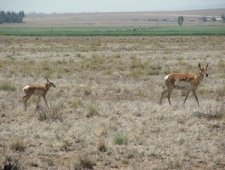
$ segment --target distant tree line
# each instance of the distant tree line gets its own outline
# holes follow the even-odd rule
[[[2,11],[0,11],[0,24],[7,23],[22,23],[23,21],[23,17],[24,19],[25,15],[23,11],[17,12],[19,13],[14,12],[6,11],[8,12]]]

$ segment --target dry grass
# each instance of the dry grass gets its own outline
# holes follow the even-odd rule
[[[12,151],[16,152],[17,151],[21,152],[25,151],[26,145],[24,141],[22,140],[24,139],[18,138],[17,138],[13,140],[10,147]]]
[[[6,81],[4,81],[0,83],[0,90],[7,91],[16,91],[16,87],[12,82]]]
[[[15,157],[6,156],[4,161],[1,167],[2,170],[22,170],[23,169],[17,159],[13,158]]]
[[[97,165],[94,163],[93,162],[89,157],[88,155],[84,154],[83,154],[79,156],[79,160],[77,164],[76,162],[74,165],[74,170],[90,169],[94,169],[94,165]]]
[[[9,156],[17,161],[11,161],[12,166],[17,166],[18,161],[24,169],[80,169],[84,168],[105,169],[204,169],[223,169],[225,160],[224,146],[225,118],[224,106],[225,78],[224,73],[225,37],[194,37],[190,36],[182,37],[82,37],[67,38],[49,37],[8,37],[0,36],[0,77],[0,165],[3,166],[8,162],[5,155]],[[200,104],[200,108],[191,94],[183,108],[184,93],[174,91],[171,98],[173,106],[169,106],[166,98],[160,107],[158,103],[159,97],[164,88],[163,79],[167,73],[177,71],[196,73],[198,62],[209,63],[209,77],[204,80],[197,91]],[[22,89],[26,84],[41,84],[45,82],[45,76],[56,84],[56,88],[50,90],[46,97],[50,107],[49,111],[42,100],[36,109],[36,98],[32,97],[28,104],[28,110],[23,112],[23,104],[20,98],[24,95]]]

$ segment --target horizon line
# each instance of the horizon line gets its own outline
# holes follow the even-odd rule
[[[216,7],[214,8],[205,8],[189,9],[185,9],[181,10],[183,9],[173,10],[145,10],[141,11],[143,10],[131,11],[133,10],[127,11],[90,11],[74,12],[37,12],[33,11],[27,12],[23,11],[27,14],[79,14],[84,13],[82,14],[97,13],[133,13],[150,12],[175,12],[190,11],[207,10],[208,10],[225,9],[225,7],[218,8]],[[24,10],[19,10],[22,11]]]

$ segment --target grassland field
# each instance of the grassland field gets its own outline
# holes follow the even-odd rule
[[[225,36],[108,36],[92,36],[62,37],[54,36],[40,37],[49,30],[37,28],[37,34],[34,28],[30,29],[8,29],[8,33],[14,35],[36,33],[32,36],[0,36],[0,166],[6,165],[7,161],[13,166],[22,169],[80,169],[84,168],[105,169],[152,169],[156,170],[177,169],[209,170],[214,169],[224,169],[225,165],[225,67]],[[197,91],[200,104],[199,108],[192,94],[190,95],[184,108],[182,104],[186,93],[181,91],[174,91],[171,98],[172,107],[165,98],[162,105],[158,104],[160,94],[165,88],[163,78],[171,72],[197,73],[199,62],[203,65],[209,64],[209,77],[205,78]],[[57,87],[51,88],[46,97],[51,107],[48,111],[42,99],[38,110],[36,110],[37,97],[32,97],[28,103],[28,110],[24,111],[23,104],[21,99],[24,94],[22,88],[29,84],[44,84],[47,76]],[[53,28],[53,32],[58,31],[63,34],[65,30],[74,32],[68,28]],[[207,32],[214,28],[223,32],[222,27],[205,27]],[[186,27],[176,27],[176,31],[189,29]],[[0,28],[1,34],[6,34],[7,30]],[[91,32],[96,30],[89,28]]]

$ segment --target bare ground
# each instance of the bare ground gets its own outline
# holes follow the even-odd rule
[[[185,36],[167,37],[90,37],[60,38],[10,37],[0,36],[0,43],[0,106],[0,165],[5,166],[7,157],[10,164],[25,169],[77,169],[81,168],[108,169],[225,169],[225,117],[224,105],[225,83],[225,37],[206,36],[202,37]],[[162,105],[158,105],[159,96],[164,88],[163,77],[170,72],[197,72],[199,61],[203,64],[209,63],[209,77],[204,80],[197,91],[201,107],[198,107],[194,97],[190,95],[185,106],[182,105],[185,93],[174,90],[171,107],[165,98]],[[35,111],[37,99],[33,97],[28,103],[28,111],[24,111],[21,97],[24,95],[22,89],[26,84],[45,83],[45,76],[56,84],[56,88],[50,89],[47,98],[51,108],[49,112],[42,101],[39,110]]]

